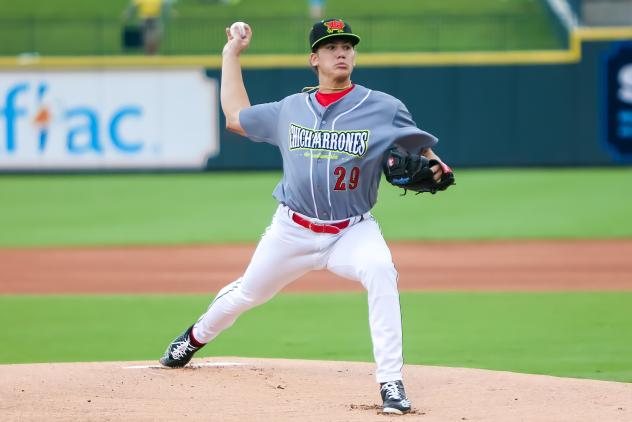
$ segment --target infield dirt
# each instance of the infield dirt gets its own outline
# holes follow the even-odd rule
[[[278,422],[293,421],[428,421],[628,421],[632,419],[632,384],[540,376],[473,369],[409,366],[405,368],[407,393],[414,399],[412,413],[404,416],[382,415],[379,410],[380,398],[372,376],[373,365],[364,363],[228,358],[194,360],[194,367],[174,370],[157,368],[155,363],[124,362],[3,366],[0,378],[0,411],[3,420],[36,421],[121,421],[273,421]]]
[[[551,290],[632,290],[632,240],[600,240],[594,241],[451,242],[394,243],[390,245],[399,275],[398,283],[401,290],[509,290],[518,291]],[[161,247],[0,249],[0,262],[2,266],[0,277],[0,294],[147,293],[203,293],[216,292],[243,274],[255,248],[252,244],[240,245],[228,245]],[[360,284],[342,279],[325,271],[316,271],[308,274],[287,287],[284,291],[308,292],[337,291],[362,291]]]

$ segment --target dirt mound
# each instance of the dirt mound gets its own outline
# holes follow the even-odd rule
[[[597,421],[632,421],[632,384],[511,373],[472,369],[414,366],[407,366],[405,384],[414,409],[412,414],[398,417],[379,414],[380,400],[373,376],[373,364],[363,363],[230,358],[195,359],[191,368],[174,370],[157,367],[156,362],[127,362],[7,365],[0,366],[0,418],[4,421],[66,421],[70,420],[93,421],[120,420],[149,421],[163,420],[210,421],[383,421]]]

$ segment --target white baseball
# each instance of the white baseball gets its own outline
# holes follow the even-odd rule
[[[235,38],[245,38],[246,36],[246,23],[242,22],[234,22],[230,27],[230,31],[231,35]]]

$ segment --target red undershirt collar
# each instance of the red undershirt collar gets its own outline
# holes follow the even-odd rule
[[[343,91],[341,91],[330,93],[323,93],[319,91],[316,92],[315,96],[317,100],[322,106],[326,107],[334,102],[335,102],[344,96],[352,90],[355,86],[355,83],[351,86]]]

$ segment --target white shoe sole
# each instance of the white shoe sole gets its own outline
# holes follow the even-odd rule
[[[383,408],[383,413],[392,414],[402,415],[405,413],[400,410],[395,408],[390,408],[386,407],[388,408]]]

